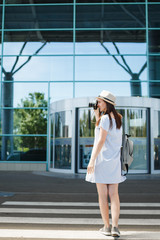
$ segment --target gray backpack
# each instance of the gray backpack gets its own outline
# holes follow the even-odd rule
[[[132,141],[129,139],[130,135],[126,134],[124,134],[122,138],[121,156],[121,173],[124,177],[128,172],[128,169],[133,161],[133,141]]]

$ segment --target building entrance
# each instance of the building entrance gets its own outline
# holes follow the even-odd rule
[[[149,173],[149,155],[147,151],[148,147],[147,134],[148,136],[147,128],[148,124],[147,119],[147,109],[143,108],[118,108],[117,110],[122,114],[123,118],[123,132],[130,134],[131,138],[134,143],[134,160],[129,170],[130,173]],[[78,173],[82,173],[86,172],[86,168],[90,159],[92,149],[94,140],[94,136],[95,120],[94,111],[90,108],[79,108],[78,119]]]
[[[79,98],[62,100],[51,104],[50,113],[50,139],[48,153],[48,162],[49,170],[54,172],[71,173],[86,173],[86,169],[90,158],[94,140],[95,118],[93,109],[88,107],[88,103],[94,101],[96,97],[92,98],[88,97],[89,98]],[[117,97],[117,103],[116,108],[123,117],[123,133],[128,133],[131,137],[134,143],[134,160],[129,170],[129,173],[141,174],[152,173],[150,174],[160,173],[160,99],[133,97]]]

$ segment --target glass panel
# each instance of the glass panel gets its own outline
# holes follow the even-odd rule
[[[150,82],[149,85],[149,95],[150,97],[154,97],[159,98],[160,96],[160,82],[158,82],[160,79],[160,70],[159,66],[160,62],[160,56],[156,56],[152,55],[152,57],[150,54],[149,59],[149,79],[151,80],[155,80],[155,82]],[[155,54],[160,53],[159,42],[160,34],[160,30],[156,30],[158,31],[149,31],[149,53],[151,54]]]
[[[43,46],[43,43],[37,40],[38,41],[28,41],[24,48],[22,52],[22,55],[34,55],[37,50],[41,48],[41,50],[36,54],[37,56],[39,55],[66,54],[71,54],[73,53],[72,32],[64,31],[63,33],[64,35],[63,36],[64,42],[62,42],[62,39],[57,42],[53,42],[53,38],[50,42]],[[15,35],[15,39],[13,39],[13,41],[15,40],[15,42],[11,42],[8,41],[4,42],[4,54],[7,55],[19,55],[22,48],[25,43],[21,41],[16,43],[16,40],[19,41],[17,40]],[[18,60],[21,61],[24,59],[26,60],[28,58],[24,58],[23,56],[22,60],[20,59]],[[16,61],[14,57],[12,61]],[[68,41],[70,41],[71,42],[67,42],[67,38],[68,36]],[[24,39],[25,41],[25,37],[24,35]],[[49,63],[48,61],[50,60],[46,61]],[[58,41],[58,37],[57,40]]]
[[[47,134],[47,110],[43,109],[2,109],[1,118],[2,120],[3,118],[2,125],[2,129],[0,126],[0,133],[5,134]],[[46,105],[47,108],[47,102],[46,100],[44,104]]]
[[[121,114],[122,116],[122,129],[124,135],[125,132],[125,109],[117,109],[116,107],[117,112]]]
[[[150,97],[154,97],[159,98],[160,96],[160,82],[158,82],[160,79],[160,70],[159,66],[160,62],[160,56],[156,56],[152,55],[152,57],[150,54],[149,59],[149,78],[150,80],[154,80],[156,82],[150,82],[149,85],[149,95]],[[159,54],[160,52],[159,44],[160,32],[159,30],[155,31],[149,31],[149,53],[152,54]]]
[[[102,2],[102,0],[76,0],[77,3],[95,3]],[[135,0],[137,1],[133,0],[122,0],[124,1],[120,0],[116,0],[116,2],[124,2],[122,3],[127,2],[125,3],[131,2],[135,2],[133,3],[138,2],[145,2],[145,0]],[[104,3],[115,3],[115,1],[113,0],[103,0]],[[154,0],[155,3],[157,1],[155,0]],[[157,0],[158,1],[160,0]]]
[[[1,159],[3,161],[46,161],[46,137],[32,136],[34,137],[26,136],[21,137],[11,136],[5,136],[0,138]]]
[[[156,80],[158,81],[154,80],[154,82],[149,82],[149,96],[152,97],[156,98],[160,98],[160,79]]]
[[[94,140],[94,132],[96,119],[95,118],[94,112],[92,108],[83,108],[79,109],[79,169],[86,169],[90,158],[93,146]],[[117,109],[117,110],[123,117],[123,132],[125,128],[124,123],[125,125],[125,110],[123,109]]]
[[[2,106],[5,107],[42,107],[46,106],[46,102],[48,99],[48,84],[38,82],[36,83],[23,83],[25,82],[20,83],[6,82],[6,81],[2,83],[2,87],[3,99]]]
[[[60,100],[70,98],[74,97],[73,96],[73,83],[66,83],[68,82],[64,83],[64,82],[62,83],[51,83],[50,86],[50,96],[51,102]]]
[[[105,55],[112,54],[146,54],[146,32],[141,30],[129,30],[125,31],[121,30],[121,31],[117,30],[111,31],[93,31],[87,30],[89,31],[76,31],[76,53],[79,54],[107,54]],[[107,48],[108,52],[107,52],[105,48]]]
[[[0,31],[0,56],[2,53],[2,46],[1,42],[2,38],[1,33]],[[3,65],[0,65],[0,72],[1,70],[1,66]]]
[[[153,0],[155,1],[151,0],[148,0],[148,2],[153,2],[151,3],[155,2],[159,3],[159,0]]]
[[[145,43],[146,41],[146,31],[144,30],[128,30],[126,31],[122,30],[118,30],[114,29],[116,30],[88,30],[82,31],[84,30],[78,31],[77,29],[76,34],[76,42],[80,42],[81,44],[87,42],[89,42],[93,44],[99,43],[99,46],[101,46],[100,44],[101,42],[106,43],[114,42],[117,43],[121,43],[123,44],[124,42],[129,43]],[[108,49],[112,52],[114,48],[114,52],[115,50],[115,48],[112,47],[112,49]],[[132,48],[131,54],[132,53],[134,53]],[[125,48],[122,49],[125,51],[127,51],[123,49]]]
[[[79,168],[82,169],[86,169],[87,166],[90,159],[91,153],[93,146],[94,138],[95,120],[94,111],[91,109],[82,108],[80,109],[79,110]]]
[[[54,114],[51,114],[50,117],[50,132],[51,130],[50,135],[50,168],[53,168],[53,145],[54,141],[53,143],[54,135]]]
[[[146,95],[146,84],[144,85],[145,84],[139,85],[141,84],[131,85],[128,81],[127,83],[121,82],[102,82],[96,83],[98,82],[92,83],[94,82],[88,83],[84,83],[76,83],[75,86],[75,96],[78,97],[94,97],[98,96],[100,92],[104,89],[114,93],[114,95],[119,96],[131,96],[131,92],[132,90],[133,94],[135,93],[140,91],[142,87],[145,87],[144,92],[142,89],[142,93],[145,93],[145,97]],[[137,95],[135,94],[135,96],[138,96],[138,93]]]
[[[159,15],[160,11],[160,4],[156,4],[152,5],[148,5],[148,13],[149,27],[152,28],[156,28],[160,27]]]
[[[73,51],[72,46],[74,45],[72,44],[73,38],[73,32],[71,31],[31,31],[33,32],[25,31],[6,31],[4,35],[4,53],[9,55],[14,54],[18,55],[24,44],[25,44],[24,48],[23,49],[22,54],[29,54],[33,55],[38,50],[40,51],[35,55],[42,54],[49,54],[68,53],[72,53]],[[63,43],[63,48],[62,46]]]
[[[141,79],[142,80],[146,80],[147,78],[146,57],[144,56],[125,56],[124,58],[126,62],[126,64],[124,64],[123,60],[120,56],[116,56],[116,61],[113,57],[105,55],[107,56],[95,56],[85,57],[87,56],[76,57],[76,69],[75,76],[76,80],[87,80],[91,81],[102,80],[102,81],[107,80],[128,80],[132,79],[137,80]],[[120,66],[121,63],[124,67]],[[141,71],[142,67],[143,69],[141,73]],[[116,62],[118,61],[119,63]]]
[[[72,129],[72,113],[71,111],[67,111],[65,112],[60,112],[55,113],[55,141],[54,139],[55,145],[54,166],[54,168],[63,169],[71,169],[71,147]]]
[[[160,61],[160,56],[156,56],[153,54],[159,54],[160,52],[159,44],[160,34],[160,30],[156,31],[149,31],[149,53],[153,55],[149,55],[149,79],[153,81],[154,79],[154,82],[150,82],[149,85],[149,95],[150,97],[154,97],[159,98],[160,96],[160,82],[158,82],[160,79],[160,67],[159,69]]]
[[[148,97],[148,83],[144,83],[144,82],[141,84],[142,88],[142,96],[147,97]]]
[[[131,110],[127,110],[127,114],[128,134],[131,135],[131,140],[133,140],[134,144],[134,153],[133,151],[134,160],[131,165],[130,168],[130,170],[148,170],[147,153],[147,127],[146,114],[146,110],[138,109],[129,109]]]
[[[73,57],[33,57],[25,66],[22,66],[22,65],[27,61],[28,57],[21,57],[16,65],[15,69],[12,71],[11,69],[13,68],[14,64],[16,61],[16,57],[6,57],[3,64],[4,68],[8,75],[9,71],[13,77],[13,75],[14,75],[14,79],[14,80],[19,81],[55,81],[63,80],[65,81],[70,80],[70,82],[73,78]],[[16,69],[17,71],[15,75],[13,74],[15,73]],[[19,69],[20,66],[21,67],[23,67]]]
[[[155,111],[154,114],[154,126],[153,130],[154,136],[154,169],[156,170],[160,170],[160,111]]]
[[[0,85],[0,106],[2,106],[2,72],[1,74],[2,64],[0,67],[0,82],[1,80]]]
[[[130,28],[128,27],[138,28],[136,27],[144,28],[146,27],[145,18],[145,5],[126,5],[120,4],[122,5],[92,5],[94,6],[88,5],[78,5],[76,8],[77,11],[76,16],[76,22],[77,20],[76,27],[79,28],[102,28],[100,27],[107,28]]]
[[[43,5],[47,4],[51,3],[49,4],[56,3],[65,3],[63,4],[68,3],[73,3],[73,0],[42,0],[44,1],[40,0],[34,0],[34,4],[45,4]],[[30,0],[7,0],[5,1],[7,6],[7,4],[28,4],[30,5],[31,4]],[[2,0],[1,2],[3,2]]]
[[[2,7],[0,5],[0,30],[2,27]],[[1,38],[0,40],[1,42]]]
[[[32,5],[28,6],[7,6],[5,9],[5,26],[4,24],[5,29],[30,29],[49,28],[72,28],[73,26],[73,6],[71,5],[49,5],[37,6]],[[39,34],[41,34],[40,31]]]
[[[160,53],[159,41],[160,37],[160,30],[153,30],[151,31],[150,29],[149,34],[149,53]]]

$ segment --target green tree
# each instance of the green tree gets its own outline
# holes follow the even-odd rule
[[[21,104],[17,105],[20,107],[28,108],[36,108],[40,107],[42,109],[16,109],[14,119],[16,120],[14,128],[17,134],[46,134],[47,130],[47,112],[46,108],[47,106],[47,102],[45,99],[44,93],[36,92],[32,93],[29,93],[28,97],[24,99],[21,99]],[[22,137],[20,141],[16,143],[19,144],[20,149],[21,148],[45,148],[46,142],[46,141],[45,137],[36,137],[38,136],[33,137],[25,136],[27,137]]]
[[[83,114],[80,118],[80,122],[79,120],[80,126],[80,137],[94,137],[95,121],[96,123],[95,115],[94,117],[91,111],[92,110],[85,110],[84,109]]]

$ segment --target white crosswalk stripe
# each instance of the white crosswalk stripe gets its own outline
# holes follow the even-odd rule
[[[0,237],[7,238],[13,238],[20,239],[25,238],[30,239],[28,238],[34,239],[32,238],[45,239],[84,239],[89,240],[94,239],[98,240],[107,239],[111,239],[113,240],[114,238],[110,236],[105,236],[100,233],[97,231],[80,231],[60,230],[19,230],[11,229],[6,231],[6,229],[1,229],[0,232]],[[120,233],[123,235],[123,239],[130,240],[136,240],[134,239],[143,240],[150,239],[155,240],[159,240],[159,236],[158,232],[154,232],[150,233],[142,231],[141,232],[133,231],[124,231]]]
[[[98,215],[100,214],[100,210],[98,209],[59,209],[52,209],[32,208],[0,208],[0,213],[26,213],[43,214],[74,214],[78,215],[85,214],[89,215],[90,214],[98,214]],[[120,214],[131,215],[140,215],[138,214],[145,215],[160,215],[160,210],[124,210],[124,209],[120,211]]]
[[[23,223],[28,224],[26,223],[33,224],[55,224],[76,225],[102,225],[103,223],[101,218],[56,218],[51,218],[33,217],[0,217],[0,223]],[[134,219],[130,218],[124,219],[121,218],[119,221],[119,226],[122,225],[136,225],[138,226],[140,225],[147,226],[145,225],[152,226],[150,225],[155,226],[155,225],[160,226],[160,219]]]
[[[19,230],[11,229],[6,231],[6,229],[2,229],[1,231],[0,229],[0,237],[7,238],[13,238],[20,239],[25,238],[30,239],[28,238],[34,239],[32,238],[45,239],[84,239],[89,240],[94,239],[99,240],[106,239],[111,239],[113,240],[114,238],[110,236],[105,236],[100,233],[97,231],[80,231],[60,230]],[[150,239],[155,240],[159,240],[159,237],[158,232],[154,232],[150,233],[142,231],[141,232],[133,231],[124,231],[120,233],[123,235],[123,239],[130,240],[136,240],[134,239],[143,240]]]
[[[73,206],[79,207],[83,206],[93,207],[98,207],[98,203],[96,202],[34,202],[16,201],[7,201],[1,204],[4,205],[16,205],[31,206],[68,206],[75,207]],[[160,203],[121,203],[121,207],[160,207]]]
[[[98,229],[100,225],[104,225],[103,224],[98,206],[98,203],[84,202],[39,202],[7,201],[2,203],[0,209],[0,224],[17,224],[18,227],[20,223],[21,224],[27,224],[50,225],[66,226],[66,230],[50,230],[22,229],[22,226],[18,229],[4,229],[0,228],[0,238],[14,238],[18,239],[23,238],[32,238],[44,239],[46,238],[59,239],[111,239],[111,237],[104,236],[97,231],[89,231],[69,230],[67,226],[84,226],[91,225]],[[155,226],[160,227],[160,205],[159,203],[121,203],[121,216],[119,222],[119,226]],[[123,239],[152,239],[159,240],[160,232],[146,232],[142,231],[138,233],[135,231],[128,231],[126,232],[122,231]]]

